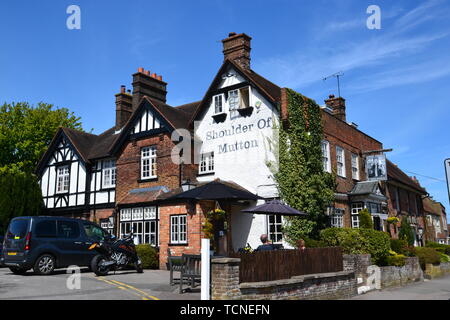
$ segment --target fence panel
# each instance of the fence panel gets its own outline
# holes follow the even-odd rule
[[[342,249],[339,247],[331,247],[327,248],[308,248],[304,250],[283,250],[265,251],[250,253],[235,253],[230,256],[241,259],[240,270],[240,282],[248,282],[271,281],[275,280],[288,279],[295,276],[318,273],[322,273],[343,271],[343,262]]]

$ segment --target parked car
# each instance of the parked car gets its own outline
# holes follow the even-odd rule
[[[88,248],[93,243],[104,239],[107,232],[97,225],[91,222],[85,220],[59,217],[40,216],[36,217],[17,217],[11,220],[5,238],[3,252],[3,262],[14,274],[23,274],[31,268],[37,274],[46,275],[51,274],[56,268],[64,268],[73,265],[90,267],[91,261],[96,254]]]

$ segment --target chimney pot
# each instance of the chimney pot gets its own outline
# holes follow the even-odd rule
[[[126,86],[125,85],[121,85],[120,93],[121,91],[121,93],[125,93],[126,89]]]
[[[157,76],[156,73],[153,73],[151,76],[156,79]]]
[[[143,67],[139,67],[138,70],[138,72],[143,73],[145,71]]]
[[[150,75],[150,71],[149,70],[145,70],[144,72],[146,75]]]
[[[325,100],[326,106],[332,110],[332,114],[337,118],[343,121],[346,121],[346,110],[345,99],[341,97],[336,98],[332,93],[330,96],[329,94],[329,99]]]
[[[162,81],[162,75],[158,75],[157,79],[161,81]]]
[[[222,40],[223,48],[224,60],[228,59],[233,61],[239,65],[244,69],[250,69],[250,65],[251,37],[250,37],[244,33],[238,34],[231,32],[227,38]]]

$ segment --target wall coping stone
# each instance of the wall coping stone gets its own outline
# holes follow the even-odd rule
[[[341,272],[320,273],[316,274],[312,274],[301,276],[295,276],[290,279],[286,279],[270,281],[258,282],[250,282],[242,283],[239,285],[241,289],[264,288],[274,287],[288,285],[292,285],[304,282],[305,280],[325,278],[337,277],[351,275],[355,273],[352,271],[339,271]]]
[[[236,258],[213,258],[212,260],[211,258],[211,263],[214,264],[239,264],[241,260],[242,259]]]

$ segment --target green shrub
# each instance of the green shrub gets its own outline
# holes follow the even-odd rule
[[[358,215],[359,215],[359,227],[363,229],[374,229],[373,221],[371,215],[366,207],[365,209],[361,210]]]
[[[338,246],[342,247],[344,253],[349,254],[371,254],[372,260],[375,264],[383,264],[389,254],[390,246],[390,239],[387,233],[379,231],[368,229],[335,228],[329,228],[321,231],[321,239],[326,246]]]
[[[415,239],[415,235],[413,229],[410,224],[406,216],[402,218],[401,223],[399,234],[399,239],[406,240],[407,242],[410,246],[414,245]]]
[[[391,239],[390,242],[391,249],[397,253],[398,254],[405,254],[406,250],[405,250],[408,246],[408,244],[406,240],[398,239]]]
[[[441,253],[443,253],[447,255],[450,255],[450,245],[436,243],[436,242],[427,241],[426,243],[426,247],[434,248],[437,251]]]
[[[386,257],[386,264],[390,266],[396,266],[400,267],[405,265],[406,261],[406,256],[402,254],[394,254],[396,255],[391,255]]]
[[[307,238],[306,237],[302,239],[304,239],[306,248],[321,248],[326,247],[326,245],[323,241],[319,240],[318,240]]]
[[[450,262],[450,257],[447,255],[443,253],[439,252],[438,252],[440,256],[440,262],[443,263]]]
[[[425,270],[425,265],[428,264],[439,264],[441,260],[441,258],[439,254],[434,248],[422,247],[417,247],[416,249],[415,247],[416,254],[419,259],[420,264],[423,270],[424,268]]]
[[[136,245],[136,250],[138,255],[142,262],[142,265],[144,269],[158,269],[159,267],[159,258],[158,251],[153,247],[148,244],[138,244],[140,245]]]

